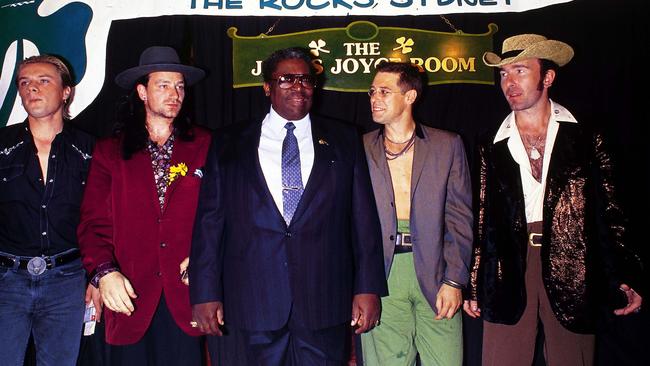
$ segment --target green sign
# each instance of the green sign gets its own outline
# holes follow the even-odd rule
[[[427,73],[429,85],[452,83],[494,84],[493,70],[482,63],[482,56],[484,52],[492,50],[492,36],[499,28],[494,24],[489,24],[487,33],[482,34],[448,33],[414,29],[390,27],[380,27],[368,21],[356,21],[343,28],[328,28],[281,35],[270,36],[262,34],[255,37],[241,37],[237,35],[237,28],[231,27],[228,31],[229,37],[233,39],[233,86],[236,88],[262,85],[261,66],[263,60],[275,50],[290,47],[301,47],[308,48],[314,57],[314,65],[318,73],[324,73],[324,89],[351,92],[366,91],[371,83],[375,67],[383,61],[411,62],[420,66],[421,70]]]

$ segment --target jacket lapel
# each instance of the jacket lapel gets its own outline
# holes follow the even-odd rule
[[[174,192],[182,180],[194,174],[194,171],[197,167],[195,163],[198,157],[199,149],[195,149],[196,141],[184,141],[177,137],[174,142],[170,166],[176,166],[182,163],[186,165],[188,169],[185,176],[177,175],[175,179],[167,188],[163,210],[163,214],[168,204],[171,200]]]
[[[142,185],[137,191],[145,192],[148,197],[147,201],[151,202],[151,203],[155,213],[160,214],[161,212],[153,169],[150,154],[148,150],[144,149],[132,155],[131,160],[124,161],[125,167],[127,171],[125,176],[134,176],[135,178],[131,180],[133,185]]]
[[[430,136],[426,136],[424,131],[418,123],[415,132],[417,136],[415,140],[412,170],[410,194],[411,198],[411,202],[413,202],[416,189],[418,185],[423,169],[427,162],[431,147],[428,140]]]
[[[572,134],[566,123],[560,123],[554,144],[547,173],[544,202],[544,215],[550,214],[552,208],[556,206],[559,197],[558,193],[562,191],[557,187],[562,187],[566,182],[570,173],[575,170],[570,166],[575,162],[577,153],[574,148],[575,138]]]
[[[266,182],[259,160],[258,151],[261,133],[261,129],[262,119],[257,119],[256,122],[249,123],[249,126],[244,129],[240,141],[236,142],[237,146],[235,156],[241,157],[241,167],[246,177],[246,181],[251,185],[253,190],[264,204],[273,207],[277,217],[278,221],[281,221],[283,225],[286,225],[284,219],[275,202]]]
[[[306,183],[302,196],[294,214],[291,224],[298,221],[317,192],[322,188],[320,182],[322,182],[328,171],[335,162],[333,141],[329,133],[323,124],[319,122],[318,117],[311,116],[312,120],[311,126],[312,128],[312,141],[314,145],[314,160],[309,179]]]
[[[520,172],[519,165],[513,158],[509,150],[507,142],[507,139],[495,143],[493,147],[495,177],[498,178],[496,189],[498,189],[507,199],[510,204],[511,215],[515,222],[521,222],[526,223],[525,210],[525,204]]]
[[[381,197],[390,197],[391,201],[393,198],[393,191],[392,182],[388,165],[385,155],[384,145],[382,139],[383,137],[381,129],[378,130],[369,150],[370,160],[369,158],[368,164],[372,165],[373,169],[370,169],[371,177],[376,180],[374,171],[378,172],[381,177],[384,181],[384,184],[378,185],[385,188],[385,194]],[[390,206],[390,202],[381,202],[383,203],[377,202],[377,207],[385,207]]]

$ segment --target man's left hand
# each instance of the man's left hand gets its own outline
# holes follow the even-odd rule
[[[103,306],[103,302],[99,290],[91,284],[88,284],[85,296],[85,303],[88,304],[92,301],[94,305],[95,309],[96,322],[100,323]]]
[[[437,294],[436,299],[436,303],[437,315],[434,320],[451,319],[458,310],[462,303],[462,293],[461,289],[455,288],[443,283],[440,288]]]
[[[614,314],[619,316],[624,315],[628,315],[628,314],[640,311],[642,302],[642,297],[632,288],[625,284],[620,284],[620,290],[624,292],[627,299],[627,305],[623,308],[614,310]]]
[[[381,311],[380,298],[375,294],[358,294],[353,297],[352,312],[352,317],[351,326],[356,326],[355,334],[361,334],[371,329],[375,326],[378,325]]]

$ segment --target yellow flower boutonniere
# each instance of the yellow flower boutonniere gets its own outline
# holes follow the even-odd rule
[[[186,176],[188,169],[187,165],[184,163],[179,163],[177,164],[169,167],[169,174],[168,187],[178,176],[178,175],[182,176]]]

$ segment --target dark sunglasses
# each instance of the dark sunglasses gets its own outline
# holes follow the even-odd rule
[[[306,74],[285,74],[280,76],[276,79],[270,79],[277,82],[280,89],[287,89],[292,88],[298,81],[305,89],[313,89],[316,85],[316,79],[314,76]]]

